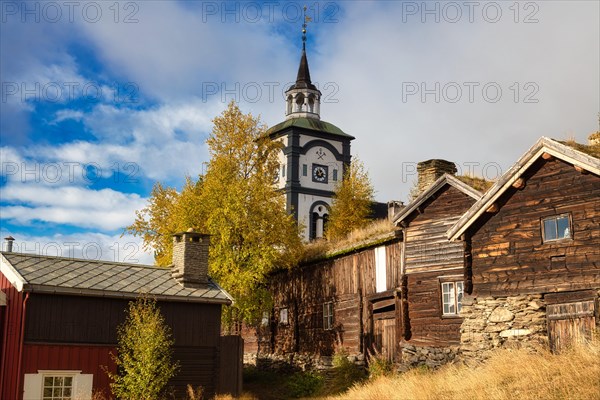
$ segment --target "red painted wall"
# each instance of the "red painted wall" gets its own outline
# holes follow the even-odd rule
[[[3,274],[0,274],[0,287],[6,295],[7,299],[7,305],[4,309],[4,317],[2,321],[2,346],[0,362],[0,398],[5,399],[13,399],[17,390],[18,374],[18,361],[21,333],[21,322],[23,306],[23,293],[19,293],[5,277]]]
[[[30,344],[26,343],[24,347],[23,360],[23,374],[30,373],[37,373],[38,370],[81,370],[83,374],[93,374],[93,391],[103,391],[106,396],[110,395],[109,378],[101,366],[106,366],[112,372],[116,372],[116,367],[111,358],[110,353],[116,354],[116,348],[111,346],[83,345]]]

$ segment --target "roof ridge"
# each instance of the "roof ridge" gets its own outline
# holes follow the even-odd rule
[[[0,253],[5,256],[9,255],[13,255],[29,257],[33,257],[54,260],[60,260],[86,262],[90,263],[103,264],[110,264],[114,265],[134,267],[147,268],[160,269],[162,270],[167,268],[154,265],[145,264],[129,263],[115,261],[88,259],[73,257],[57,256],[36,254],[34,253],[29,253],[11,252],[1,251]]]

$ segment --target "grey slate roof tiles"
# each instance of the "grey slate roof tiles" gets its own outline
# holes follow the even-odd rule
[[[127,297],[135,297],[142,294],[179,301],[209,302],[231,303],[231,297],[213,281],[196,288],[184,287],[171,277],[170,269],[146,265],[119,263],[112,262],[48,256],[21,253],[1,252],[1,261],[12,269],[22,283],[24,291],[43,292],[59,292],[67,294],[74,294],[96,296]]]

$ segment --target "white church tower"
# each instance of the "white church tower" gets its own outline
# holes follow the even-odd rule
[[[306,22],[303,26],[303,48],[296,81],[286,92],[286,120],[270,128],[268,133],[272,140],[282,141],[283,149],[280,155],[280,169],[276,185],[285,193],[287,209],[305,229],[304,236],[306,241],[324,237],[335,185],[342,180],[345,169],[351,162],[350,143],[354,138],[332,124],[321,120],[320,115],[321,93],[311,81],[306,52]]]

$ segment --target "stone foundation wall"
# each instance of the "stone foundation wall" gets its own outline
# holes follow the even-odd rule
[[[244,364],[255,365],[258,369],[290,371],[299,369],[304,371],[311,370],[327,370],[333,368],[333,356],[322,356],[310,354],[289,353],[285,354],[261,354],[257,357],[256,353],[244,353]],[[365,359],[363,353],[349,355],[348,359],[356,365],[361,367],[365,367]]]
[[[461,344],[460,357],[466,361],[487,359],[490,351],[502,347],[533,347],[541,344],[547,347],[548,343],[546,315],[546,305],[541,295],[522,295],[509,297],[484,297],[464,296],[462,304],[461,315],[464,319],[461,329]]]
[[[401,362],[398,368],[401,372],[417,366],[425,365],[431,368],[436,368],[448,363],[453,362],[458,356],[459,350],[459,346],[439,347],[428,347],[416,346],[404,343],[402,346]]]

